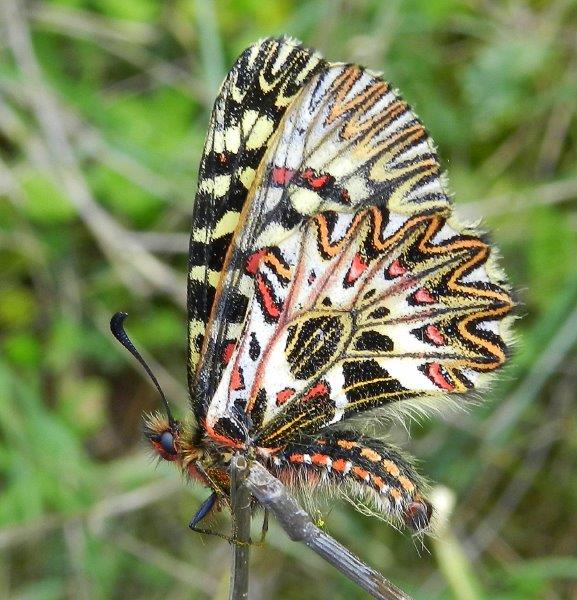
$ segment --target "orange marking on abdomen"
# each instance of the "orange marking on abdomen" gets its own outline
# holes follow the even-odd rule
[[[302,463],[304,462],[304,458],[303,454],[291,454],[289,457],[289,461],[296,463]]]
[[[311,456],[312,463],[319,466],[323,466],[327,465],[329,461],[329,457],[326,455],[316,453]]]
[[[337,443],[340,447],[345,449],[350,450],[357,446],[357,443],[353,441],[343,440],[338,440]]]
[[[398,477],[400,473],[400,471],[396,464],[391,461],[387,459],[386,459],[384,460],[383,461],[383,466],[388,473],[394,477]]]
[[[411,492],[414,490],[414,486],[412,482],[406,477],[405,476],[401,476],[397,479],[401,485],[406,491]]]
[[[373,462],[377,462],[381,460],[381,456],[375,451],[369,448],[362,448],[360,455],[365,458],[367,458]]]
[[[332,466],[333,469],[339,472],[344,472],[346,468],[346,461],[343,459],[338,459],[333,461]]]
[[[352,469],[353,473],[358,477],[363,480],[365,480],[369,474],[368,471],[357,466],[354,466]]]

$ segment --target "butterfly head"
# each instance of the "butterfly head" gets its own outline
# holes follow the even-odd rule
[[[150,443],[155,453],[163,459],[169,461],[175,461],[179,459],[181,455],[181,427],[178,421],[171,421],[164,415],[160,413],[153,413],[145,416],[144,423],[144,432],[145,436]]]
[[[171,420],[161,412],[144,415],[144,435],[149,442],[155,455],[167,461],[174,462],[181,468],[190,475],[195,476],[194,470],[196,461],[202,458],[203,452],[195,440],[194,430],[181,422],[173,419]]]

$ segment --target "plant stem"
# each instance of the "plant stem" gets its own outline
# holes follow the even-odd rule
[[[233,523],[233,535],[234,539],[230,591],[229,600],[248,600],[249,570],[250,531],[251,519],[250,492],[244,483],[249,472],[246,458],[241,455],[235,455],[231,461],[230,471],[231,479],[231,504]]]

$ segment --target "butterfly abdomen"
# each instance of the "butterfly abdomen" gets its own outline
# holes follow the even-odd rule
[[[297,488],[304,486],[323,489],[329,494],[339,493],[356,505],[364,503],[365,508],[381,517],[397,523],[402,522],[414,530],[421,530],[429,526],[432,510],[429,503],[424,497],[424,484],[413,468],[399,453],[383,442],[362,436],[355,432],[340,431],[326,434],[297,443],[290,444],[272,458],[273,472],[286,483]]]

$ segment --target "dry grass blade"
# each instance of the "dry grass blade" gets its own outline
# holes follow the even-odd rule
[[[78,165],[73,149],[70,144],[61,111],[54,96],[48,88],[33,50],[27,25],[21,5],[17,0],[7,0],[2,4],[5,20],[11,26],[7,29],[9,46],[29,84],[29,99],[43,134],[56,178],[61,184],[83,220],[99,242],[104,252],[112,256],[128,268],[135,268],[141,278],[154,287],[172,296],[179,305],[185,306],[184,287],[180,279],[168,268],[136,242],[94,199]]]

